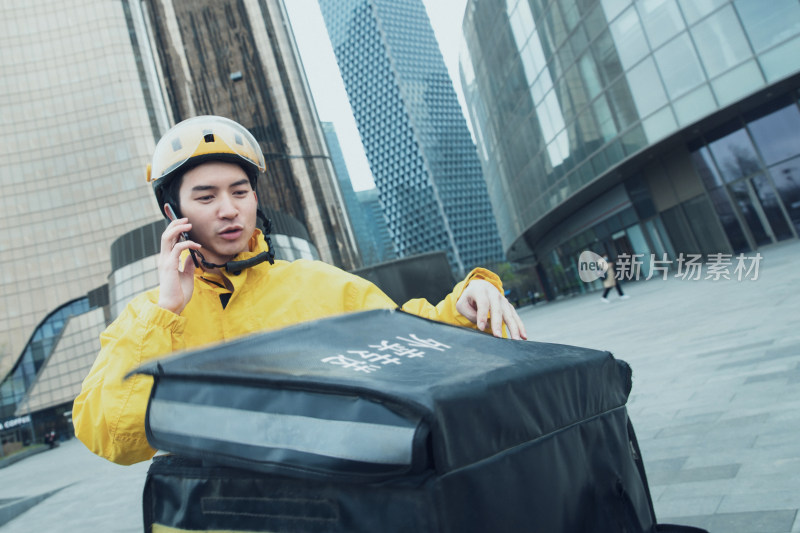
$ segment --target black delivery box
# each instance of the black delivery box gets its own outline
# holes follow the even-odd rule
[[[631,387],[631,368],[606,352],[562,345],[506,340],[388,309],[340,316],[246,337],[150,363],[135,371],[155,377],[145,423],[150,445],[173,454],[156,457],[146,480],[144,510],[146,531],[373,532],[468,533],[475,532],[665,532],[656,522],[642,464],[625,406]]]

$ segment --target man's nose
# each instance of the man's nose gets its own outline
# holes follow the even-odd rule
[[[221,195],[218,213],[220,218],[233,218],[238,214],[238,210],[233,199],[230,195]]]

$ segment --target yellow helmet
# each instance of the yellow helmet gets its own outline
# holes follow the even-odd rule
[[[163,213],[165,201],[174,201],[178,199],[165,198],[166,187],[175,177],[182,176],[185,172],[202,163],[209,161],[223,161],[239,164],[247,173],[254,189],[259,171],[264,171],[266,167],[264,157],[258,142],[248,130],[236,122],[220,116],[205,115],[187,119],[173,126],[159,141],[154,152],[152,162],[147,169],[147,181],[151,182],[160,208]]]

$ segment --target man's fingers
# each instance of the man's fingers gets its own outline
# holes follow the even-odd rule
[[[457,300],[456,306],[456,310],[463,316],[473,323],[476,323],[477,319],[477,313],[472,300],[466,297],[462,297]]]
[[[186,249],[200,249],[202,246],[198,243],[194,241],[189,240],[187,241],[179,241],[174,244],[170,252],[173,253],[177,252],[179,253]]]
[[[527,339],[527,334],[520,318],[512,304],[491,284],[483,280],[472,280],[456,304],[457,311],[476,325],[479,330],[485,331],[489,322],[492,334],[497,337],[503,337],[503,326],[506,326],[510,337],[518,340]]]
[[[509,328],[509,332],[512,338],[518,340],[527,340],[527,335],[524,324],[522,321],[513,305],[509,302],[507,302],[506,310],[507,310],[505,322]]]
[[[516,313],[512,305],[507,300],[503,302],[504,312],[503,320],[507,327],[509,335],[512,339],[520,340],[520,325],[516,319]]]
[[[183,252],[187,250],[199,250],[203,247],[200,244],[193,241],[175,241],[170,250],[162,250],[159,260],[159,268],[165,268],[167,271],[176,269],[180,272],[186,272],[185,263],[180,259]],[[194,262],[190,261],[189,262],[194,266]]]
[[[477,313],[475,322],[479,330],[483,330],[485,329],[490,310],[490,302],[483,292],[483,295],[478,293],[474,299]]]
[[[202,248],[199,244],[192,241],[186,241],[182,240],[182,234],[188,232],[192,226],[185,218],[176,220],[170,223],[162,235],[161,246],[161,254],[162,260],[166,261],[170,259],[175,260],[177,254],[188,248],[197,249]]]
[[[491,324],[493,335],[497,337],[502,337],[502,327],[504,319],[503,301],[506,299],[500,295],[496,290],[489,290],[489,299],[491,303]]]
[[[187,222],[189,220],[184,218],[182,219],[178,219],[170,223],[162,234],[161,245],[161,253],[168,253],[172,248],[180,239],[182,233],[187,232],[191,229],[191,224]]]
[[[518,329],[521,339],[526,340],[528,339],[526,330],[524,324],[516,311],[517,310],[514,310],[514,314],[515,320],[518,325]]]

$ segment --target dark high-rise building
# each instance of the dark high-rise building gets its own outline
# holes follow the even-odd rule
[[[267,161],[266,179],[258,184],[259,200],[265,208],[290,215],[306,227],[323,260],[345,268],[352,268],[356,264],[355,244],[313,104],[282,0],[143,0],[141,4],[148,36],[157,59],[156,63],[171,122],[175,123],[192,116],[207,114],[221,115],[239,122],[252,132],[261,145]]]
[[[461,272],[470,267],[503,259],[503,255],[478,158],[424,7],[421,0],[319,0],[322,12],[377,187],[397,254],[401,257],[434,250],[445,250],[454,271]]]
[[[468,51],[461,61],[463,85],[504,249],[509,259],[534,263],[550,297],[593,288],[579,280],[577,260],[582,250],[642,257],[642,276],[651,275],[652,258],[675,265],[682,254],[737,256],[776,242],[797,238],[800,227],[800,62],[800,4],[795,0],[776,0],[767,4],[744,0],[550,1],[538,0],[469,0],[463,24]]]

